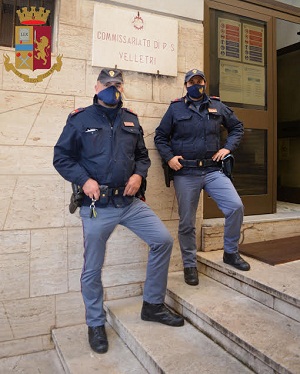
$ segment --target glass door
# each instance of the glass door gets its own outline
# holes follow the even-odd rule
[[[230,107],[244,124],[245,134],[238,150],[234,152],[235,159],[234,176],[233,182],[244,203],[246,215],[273,213],[276,208],[276,163],[275,146],[276,123],[274,116],[274,103],[276,83],[274,79],[273,36],[273,26],[271,17],[263,14],[218,3],[213,8],[214,2],[208,2],[205,12],[205,19],[209,20],[205,33],[205,50],[210,50],[205,56],[205,71],[208,77],[209,94],[213,96],[219,96],[221,101]],[[221,213],[212,199],[205,193],[204,200],[204,218],[221,217]],[[221,137],[226,137],[225,129]]]

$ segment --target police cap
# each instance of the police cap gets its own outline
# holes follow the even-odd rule
[[[111,69],[105,68],[103,69],[102,69],[99,75],[97,80],[101,82],[103,84],[116,82],[117,83],[123,83],[123,76],[121,71],[117,69]]]
[[[195,76],[199,76],[203,78],[206,83],[206,78],[204,73],[201,71],[197,69],[193,69],[189,71],[188,71],[185,76],[185,82],[186,84],[189,80]]]

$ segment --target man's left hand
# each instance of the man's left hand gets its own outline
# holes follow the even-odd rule
[[[137,174],[133,174],[129,179],[126,185],[123,195],[126,196],[134,196],[138,191],[141,185],[142,180],[142,176],[141,176]]]
[[[223,148],[221,149],[216,153],[212,156],[213,161],[219,161],[223,159],[224,157],[230,153],[230,150]]]

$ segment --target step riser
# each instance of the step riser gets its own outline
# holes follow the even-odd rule
[[[143,366],[149,373],[158,374],[163,374],[164,372],[157,364],[147,352],[143,349],[142,345],[138,344],[132,335],[125,329],[112,312],[108,307],[106,313],[106,317],[107,321],[114,329],[123,341],[128,347],[136,357]]]
[[[300,322],[300,307],[296,305],[292,305],[289,301],[283,300],[283,297],[288,298],[292,303],[294,300],[286,295],[282,295],[278,292],[276,292],[265,286],[257,283],[254,285],[240,281],[242,280],[237,279],[231,274],[227,274],[212,267],[202,262],[198,267],[198,271],[211,278],[249,297],[274,310],[288,317]]]
[[[222,347],[233,356],[259,374],[272,374],[276,373],[285,374],[292,374],[292,373],[273,361],[268,357],[243,341],[211,319],[206,315],[197,310],[197,315],[191,310],[191,306],[168,290],[167,292],[166,303],[175,310],[180,313],[191,323],[198,329]]]
[[[300,235],[300,219],[291,219],[291,220],[251,222],[244,222],[241,229],[241,234],[240,243],[254,243],[254,242],[271,240],[285,238]],[[222,249],[223,247],[224,224],[217,224],[219,225],[212,224],[210,225],[205,223],[202,225],[201,236],[201,250],[205,252],[215,250]]]

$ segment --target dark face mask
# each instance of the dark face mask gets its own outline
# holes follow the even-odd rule
[[[120,102],[121,98],[121,94],[117,89],[115,86],[109,86],[109,87],[101,91],[97,94],[98,99],[104,102],[105,104],[110,105],[116,105]]]
[[[197,99],[200,99],[203,95],[205,91],[205,85],[203,85],[195,84],[195,85],[188,87],[187,86],[187,90],[189,97]]]

